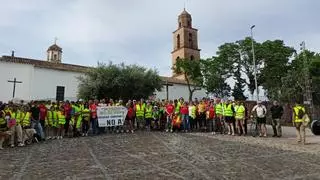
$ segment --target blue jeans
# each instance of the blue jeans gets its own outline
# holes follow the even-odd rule
[[[190,130],[189,115],[187,114],[182,114],[182,119],[184,127],[184,130]]]
[[[98,121],[98,119],[96,118],[91,118],[91,124],[92,130],[92,134],[99,134]]]
[[[39,120],[36,120],[32,121],[32,128],[36,130],[37,134],[42,138],[40,139],[44,139],[45,137],[42,126],[41,125]]]

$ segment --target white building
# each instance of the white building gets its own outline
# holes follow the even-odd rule
[[[0,100],[5,102],[13,98],[13,93],[14,85],[15,83],[15,98],[26,100],[44,100],[48,99],[53,100],[60,99],[59,96],[64,97],[65,100],[77,100],[77,91],[79,82],[78,77],[85,74],[84,73],[90,67],[62,63],[62,49],[55,43],[47,49],[47,61],[20,57],[10,56],[4,56],[0,57],[0,81],[1,87],[0,96]],[[172,61],[175,62],[177,58],[190,58],[191,60],[200,58],[200,49],[198,49],[197,34],[197,30],[191,27],[191,15],[184,10],[179,16],[178,21],[178,28],[173,34],[174,38],[173,43]],[[155,92],[156,98],[163,99],[176,99],[182,97],[185,99],[189,99],[189,93],[186,81],[178,75],[174,75],[174,77],[162,77],[163,83],[166,84],[170,84],[167,92],[167,86],[164,86],[161,92]],[[205,90],[201,90],[195,91],[193,98],[197,98],[199,99],[206,96]],[[10,81],[14,81],[14,77],[19,83],[7,82]]]
[[[12,99],[13,95],[13,89],[14,83],[8,82],[8,80],[13,80],[20,81],[23,83],[16,83],[15,94],[15,98],[27,100],[42,100],[47,99],[56,100],[59,89],[64,89],[62,94],[66,100],[77,100],[77,91],[79,82],[77,78],[78,77],[84,74],[88,67],[76,65],[60,63],[56,63],[49,61],[37,60],[11,56],[2,56],[0,59],[0,82],[1,86],[0,101],[6,102]],[[181,97],[188,100],[189,93],[186,81],[170,77],[162,77],[164,83],[172,84],[172,86],[168,86],[168,95],[169,99],[177,99]],[[164,86],[161,92],[155,92],[156,98],[165,99],[167,98],[166,86]],[[199,90],[194,93],[194,98],[201,98],[206,96],[204,90]]]

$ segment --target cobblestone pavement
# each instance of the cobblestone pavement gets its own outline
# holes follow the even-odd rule
[[[109,134],[93,137],[48,141],[21,148],[6,149],[1,151],[0,168],[0,178],[5,180],[14,179],[68,179],[73,180],[80,179],[211,179],[252,179],[256,180],[267,179],[320,179],[320,153],[312,153],[320,150],[319,144],[310,144],[312,151],[306,151],[306,147],[289,142],[287,137],[282,140],[271,138],[234,137],[218,135],[214,136],[208,133],[186,133],[138,132],[134,134]]]

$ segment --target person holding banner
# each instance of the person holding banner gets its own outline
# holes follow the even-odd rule
[[[124,131],[123,125],[119,125],[114,128],[118,129],[116,131],[118,134],[119,132],[123,133]],[[123,106],[123,100],[120,99],[117,103],[116,102],[114,106]]]
[[[145,104],[143,99],[142,98],[138,104],[136,104],[136,112],[137,128],[139,129],[143,129],[145,122],[144,123],[145,119],[144,121],[145,109]]]

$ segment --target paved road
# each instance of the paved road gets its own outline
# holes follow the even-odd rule
[[[295,143],[290,136],[281,139],[268,138],[234,137],[217,135],[213,136],[208,133],[194,133],[190,134],[153,132],[138,132],[134,134],[109,134],[100,136],[72,139],[55,140],[22,148],[7,149],[1,151],[0,168],[0,178],[5,180],[12,179],[82,179],[211,179],[255,179],[320,179],[320,145],[316,143],[310,144],[304,147]]]

